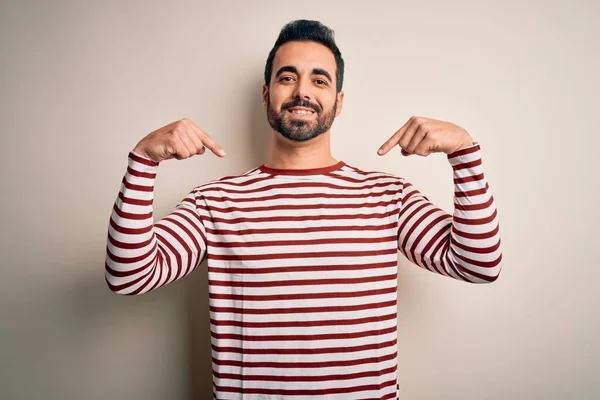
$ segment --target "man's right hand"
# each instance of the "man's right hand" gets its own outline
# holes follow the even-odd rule
[[[215,154],[221,157],[226,155],[219,145],[203,131],[199,128],[188,118],[171,123],[152,132],[142,139],[136,146],[133,151],[158,163],[164,160],[174,158],[180,160],[188,158],[205,152],[205,147],[207,147]]]

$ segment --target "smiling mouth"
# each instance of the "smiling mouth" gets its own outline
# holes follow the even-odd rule
[[[311,115],[315,113],[316,112],[312,110],[302,109],[288,109],[287,112],[291,113],[291,114],[303,116],[306,115]]]

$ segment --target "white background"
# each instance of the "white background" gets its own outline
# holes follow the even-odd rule
[[[165,215],[193,187],[208,180],[244,172],[268,160],[270,133],[260,95],[265,60],[283,24],[296,18],[318,19],[333,28],[346,64],[344,110],[332,128],[333,156],[365,169],[387,171],[407,178],[440,207],[452,212],[452,171],[443,155],[403,158],[398,149],[381,158],[375,150],[413,114],[451,121],[466,128],[481,145],[485,171],[498,206],[504,255],[503,271],[497,283],[479,286],[455,281],[418,268],[399,256],[399,375],[402,400],[489,399],[590,399],[599,397],[598,371],[600,367],[598,293],[600,271],[598,184],[600,33],[600,3],[592,1],[500,2],[431,1],[291,2],[281,0],[253,2],[3,1],[0,6],[0,156],[1,186],[0,228],[0,399],[209,399],[211,392],[206,263],[189,277],[145,296],[125,297],[110,293],[104,282],[104,259],[108,219],[126,167],[127,154],[146,133],[188,116],[222,145],[229,155],[222,160],[210,154],[183,161],[171,160],[160,165],[156,191],[156,216]]]

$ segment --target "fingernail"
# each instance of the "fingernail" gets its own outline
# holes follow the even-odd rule
[[[219,152],[220,155],[222,156],[226,156],[226,155],[225,151],[221,149]]]
[[[380,148],[377,152],[378,154],[382,154],[383,152],[383,148]]]

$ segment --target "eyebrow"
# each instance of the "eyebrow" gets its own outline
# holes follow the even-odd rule
[[[298,74],[298,71],[296,67],[289,65],[279,68],[279,69],[276,74],[276,78],[280,75],[285,72],[289,72],[293,73]],[[311,75],[322,75],[326,77],[331,83],[332,81],[331,75],[324,69],[320,68],[319,68],[314,68],[311,73]]]

